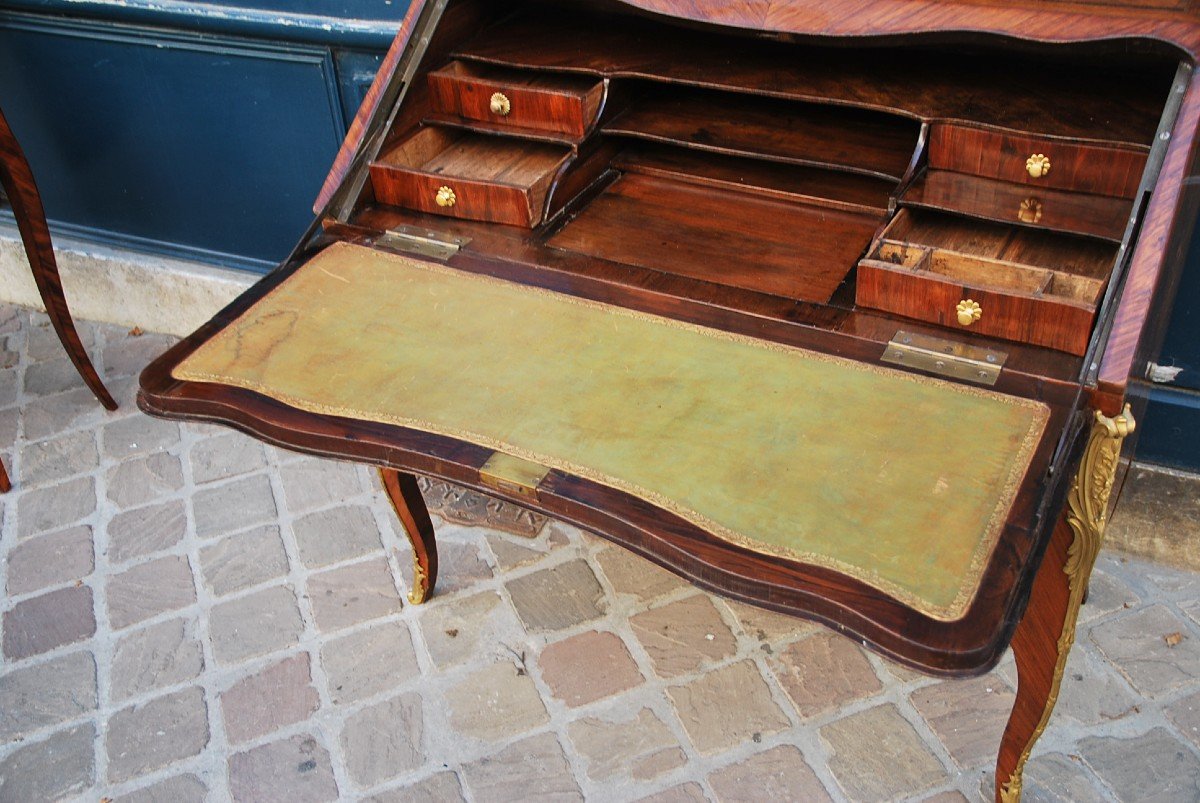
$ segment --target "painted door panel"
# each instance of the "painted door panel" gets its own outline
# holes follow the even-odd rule
[[[331,52],[325,48],[197,36],[129,26],[67,24],[0,15],[0,102],[24,146],[42,189],[48,214],[58,230],[263,270],[286,255],[311,220],[310,206],[343,135],[346,123],[339,76]]]

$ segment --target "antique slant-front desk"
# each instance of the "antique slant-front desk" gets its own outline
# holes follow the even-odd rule
[[[938,676],[984,673],[1013,645],[1020,686],[998,759],[997,798],[1019,798],[1022,767],[1053,706],[1133,420],[1131,385],[1153,355],[1196,211],[1195,140],[1200,104],[1191,65],[1200,43],[1200,13],[1193,2],[914,0],[687,2],[683,0],[430,0],[415,2],[323,189],[314,225],[287,262],[143,373],[138,403],[152,414],[222,422],[288,448],[374,464],[414,547],[413,603],[432,592],[437,568],[434,532],[411,471],[443,477],[580,524],[720,594],[821,621],[894,659]]]

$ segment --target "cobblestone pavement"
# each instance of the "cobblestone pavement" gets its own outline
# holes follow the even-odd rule
[[[6,382],[0,383],[0,450],[18,486],[4,498],[0,561],[0,801],[72,798],[132,801],[373,799],[382,801],[574,799],[655,801],[981,799],[1016,682],[1010,659],[986,677],[949,683],[928,679],[881,660],[822,628],[720,600],[593,536],[435,485],[429,495],[459,519],[492,521],[514,532],[437,520],[444,564],[438,596],[422,607],[403,601],[411,577],[409,549],[370,471],[288,454],[219,428],[155,421],[134,410],[134,375],[168,340],[84,324],[84,337],[123,407],[105,414],[82,387],[41,316],[0,307]],[[1195,800],[1200,794],[1200,578],[1106,553],[1101,558],[1058,709],[1026,773],[1030,800]]]

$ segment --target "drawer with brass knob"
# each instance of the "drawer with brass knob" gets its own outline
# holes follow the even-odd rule
[[[1131,199],[1033,186],[945,170],[927,170],[918,176],[900,198],[900,205],[954,212],[973,217],[1120,242],[1133,210]]]
[[[1085,352],[1111,260],[1115,257],[1116,245],[923,210],[903,209],[886,229],[878,242],[857,265],[856,304],[959,330],[1024,342],[1081,355]]]
[[[1130,199],[1136,194],[1148,156],[1149,147],[1133,144],[1088,142],[1040,137],[953,124],[937,124],[930,128],[929,165],[932,170],[948,170],[1037,187],[1067,190]]]
[[[470,133],[454,129],[424,127],[383,154],[369,169],[376,198],[382,203],[444,216],[532,227],[541,221],[549,189],[571,156],[571,151],[564,146]]]
[[[603,81],[583,76],[508,69],[465,61],[453,61],[428,75],[431,107],[434,114],[445,118],[578,139],[584,137],[596,122],[604,97],[605,86]]]

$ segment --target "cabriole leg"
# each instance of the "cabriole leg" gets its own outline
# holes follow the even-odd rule
[[[1127,406],[1123,414],[1113,419],[1098,412],[1078,473],[1068,495],[1068,508],[1056,526],[1043,563],[1036,576],[1027,609],[1016,629],[1012,643],[1018,674],[1017,697],[1001,743],[996,774],[996,800],[1009,803],[1020,799],[1024,766],[1038,737],[1044,730],[1056,702],[1067,658],[1075,637],[1077,618],[1103,537],[1108,505],[1124,437],[1134,430],[1135,423]]]
[[[415,476],[411,474],[381,467],[379,471],[384,489],[413,548],[414,572],[413,585],[408,597],[411,603],[420,604],[426,601],[433,590],[437,576],[438,564],[434,528]]]
[[[101,381],[83,346],[73,323],[63,290],[41,200],[27,161],[4,116],[0,112],[0,181],[10,202],[36,285],[55,331],[68,355],[85,383],[105,408],[115,411],[117,404]]]
[[[996,800],[1009,803],[1020,799],[1023,769],[1034,744],[1044,729],[1056,702],[1065,662],[1074,638],[1075,612],[1069,612],[1071,594],[1065,570],[1068,550],[1074,536],[1064,519],[1059,521],[1041,568],[1036,578],[1027,609],[1014,634],[1012,645],[1018,676],[1017,696],[1001,743],[996,774]]]

